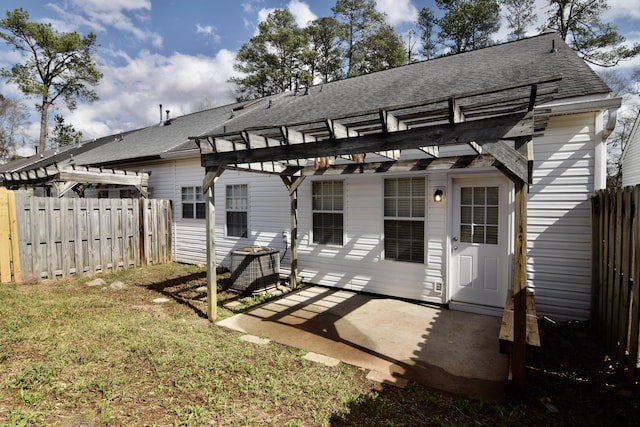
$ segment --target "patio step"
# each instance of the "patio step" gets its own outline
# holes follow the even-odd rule
[[[512,290],[509,290],[505,304],[499,336],[500,348],[500,353],[510,354],[512,353],[514,337],[514,306]],[[540,337],[538,325],[534,297],[533,292],[527,292],[526,301],[526,338],[528,354],[533,350],[540,347]]]

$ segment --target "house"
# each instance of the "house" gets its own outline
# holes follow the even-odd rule
[[[620,159],[622,172],[622,183],[623,187],[628,186],[635,186],[640,184],[640,114],[634,122],[627,144],[624,149]]]
[[[603,138],[609,113],[620,105],[603,82],[555,33],[436,59],[183,116],[126,134],[122,139],[75,156],[75,164],[149,172],[150,197],[173,200],[173,255],[175,262],[207,263],[207,206],[215,207],[215,261],[229,267],[232,251],[252,245],[266,246],[280,251],[282,270],[297,281],[446,305],[452,308],[495,314],[504,306],[508,288],[524,283],[534,292],[538,313],[558,319],[586,319],[590,313],[591,233],[589,197],[606,182],[606,145]],[[211,185],[213,198],[204,197]]]

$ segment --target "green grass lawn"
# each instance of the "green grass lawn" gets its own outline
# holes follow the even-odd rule
[[[101,425],[146,426],[272,425],[277,426],[354,425],[386,426],[447,425],[543,425],[551,423],[542,405],[496,404],[436,392],[413,383],[403,390],[366,381],[364,370],[344,364],[331,368],[304,360],[304,352],[272,342],[265,346],[239,341],[240,334],[214,325],[206,320],[202,289],[206,281],[202,268],[176,264],[166,264],[102,275],[107,285],[88,287],[89,278],[74,278],[27,285],[0,285],[0,426],[97,426]],[[241,301],[240,311],[260,301],[249,297]],[[123,289],[111,289],[108,285],[117,279],[126,285]],[[220,317],[234,314],[220,306]],[[168,298],[170,302],[158,303],[153,299]],[[221,293],[221,303],[230,295]]]

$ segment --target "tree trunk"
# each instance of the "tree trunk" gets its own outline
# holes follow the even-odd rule
[[[38,152],[41,153],[45,151],[46,145],[47,130],[48,120],[48,113],[49,103],[45,96],[44,98],[43,96],[41,112],[40,128],[40,132],[38,148]]]

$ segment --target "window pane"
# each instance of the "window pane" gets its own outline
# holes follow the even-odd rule
[[[397,195],[400,197],[405,196],[410,196],[411,194],[411,182],[410,178],[399,178],[401,179],[397,179]]]
[[[318,196],[314,194],[312,197],[312,210],[320,210],[321,208],[321,198]]]
[[[486,224],[495,225],[499,224],[498,223],[498,207],[487,207],[486,210]]]
[[[340,193],[335,195],[333,199],[333,208],[332,210],[342,211],[344,207],[343,206],[343,197],[341,193],[340,191]]]
[[[398,198],[397,203],[397,216],[400,217],[410,217],[411,215],[411,201],[409,198],[403,197],[402,198]]]
[[[412,181],[412,195],[415,197],[419,197],[424,198],[425,192],[425,179],[423,178],[413,178]]]
[[[202,189],[202,187],[198,186],[199,187],[195,187],[195,200],[198,201],[204,201],[204,195]]]
[[[479,224],[484,225],[485,223],[485,210],[483,206],[475,206],[473,210],[473,218],[474,216],[473,223],[475,224]]]
[[[473,243],[484,243],[485,237],[484,238],[485,227],[476,225],[473,228]]]
[[[385,179],[384,182],[384,191],[385,197],[396,197],[397,195],[397,191],[396,189],[397,185],[397,181],[393,179]]]
[[[472,216],[473,208],[470,206],[462,206],[461,209],[461,222],[464,224],[470,224],[472,221]]]
[[[464,205],[471,205],[472,203],[473,197],[472,199],[473,193],[473,188],[467,187],[461,189],[461,203]]]
[[[491,244],[498,244],[498,227],[496,226],[487,226],[486,229],[486,242],[484,243]]]
[[[335,244],[342,245],[343,241],[343,215],[334,213],[313,213],[313,239],[314,243],[327,244]]]
[[[484,205],[485,203],[485,188],[483,187],[474,187],[473,192],[473,204],[476,205]]]
[[[487,187],[487,205],[491,205],[495,206],[499,205],[499,187]]]
[[[425,215],[425,203],[424,198],[415,198],[413,199],[412,208],[412,214],[411,216],[415,218],[423,218]]]
[[[247,237],[247,212],[227,212],[227,233],[229,236],[240,237]]]
[[[390,216],[394,217],[397,216],[397,200],[393,198],[385,198],[384,203],[384,216]]]
[[[194,208],[193,204],[189,203],[183,203],[182,206],[182,218],[194,218]]]
[[[205,219],[206,217],[206,205],[203,203],[196,203],[196,218],[199,219]]]
[[[472,227],[471,225],[461,225],[461,232],[460,241],[466,243],[471,243]]]
[[[424,218],[425,214],[425,179],[421,177],[413,178],[396,178],[384,180],[384,192],[385,216],[390,217],[419,218]]]
[[[394,260],[424,263],[424,221],[411,221],[385,220],[384,228],[385,232],[385,237],[384,241],[385,247],[385,258]]]
[[[194,188],[192,187],[182,187],[182,200],[185,201],[192,201],[194,198]]]

